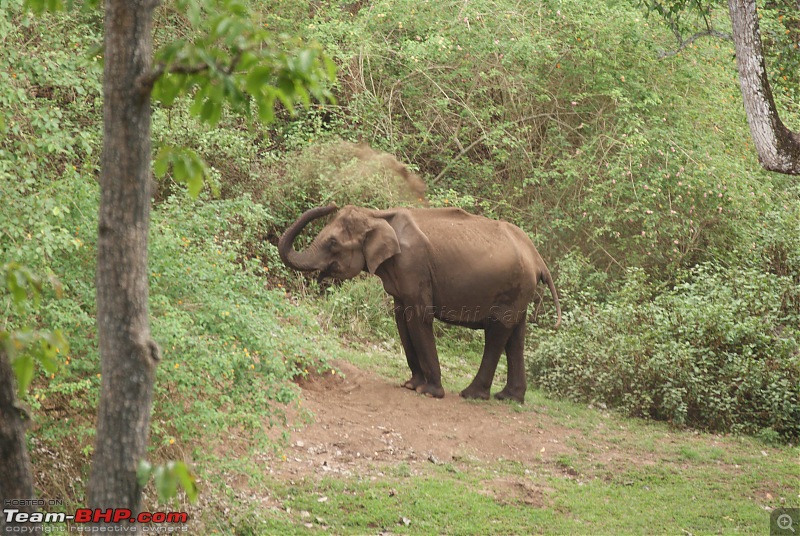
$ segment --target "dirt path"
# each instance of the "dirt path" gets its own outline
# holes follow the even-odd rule
[[[490,497],[498,504],[522,505],[570,515],[571,510],[585,511],[569,501],[582,501],[587,496],[575,490],[590,489],[588,496],[602,496],[604,502],[625,512],[633,494],[645,494],[635,500],[648,507],[658,503],[658,497],[672,497],[674,485],[686,490],[687,502],[708,501],[716,505],[730,503],[732,511],[741,511],[752,517],[797,494],[783,473],[791,451],[761,444],[747,438],[731,438],[624,419],[607,410],[590,411],[532,394],[525,406],[494,401],[468,402],[451,391],[441,400],[427,398],[401,387],[398,379],[392,380],[342,360],[333,363],[339,372],[313,376],[301,383],[301,406],[314,416],[305,425],[301,415],[290,415],[290,421],[297,423],[284,450],[265,452],[262,467],[274,478],[302,490],[331,488],[327,480],[412,482],[404,477],[447,478],[448,473],[464,475],[470,490]],[[290,513],[291,495],[274,495],[262,486],[252,487],[244,476],[229,486],[240,491],[236,500],[258,503],[258,507]],[[308,526],[323,525],[307,502],[300,501],[299,522]],[[733,497],[717,497],[722,488],[732,490]],[[612,522],[600,515],[601,524]],[[316,500],[327,501],[327,494]]]
[[[518,461],[526,466],[551,462],[561,454],[574,452],[565,442],[575,431],[557,425],[548,415],[532,412],[516,412],[510,404],[465,401],[456,394],[448,392],[444,399],[432,399],[414,393],[368,371],[361,370],[346,362],[336,362],[336,366],[342,373],[315,377],[303,383],[303,406],[315,415],[314,423],[292,433],[285,462],[277,467],[275,473],[286,476],[337,473],[348,475],[379,471],[386,466],[405,462],[413,472],[416,464],[473,461],[493,462],[500,460]]]

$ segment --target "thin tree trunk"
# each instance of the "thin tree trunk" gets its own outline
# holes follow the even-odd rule
[[[97,293],[97,320],[102,376],[95,449],[88,491],[88,503],[91,508],[127,508],[136,513],[140,511],[141,491],[136,474],[138,463],[146,455],[155,371],[160,357],[158,347],[151,338],[148,316],[148,290],[147,251],[150,210],[151,115],[149,89],[143,89],[140,81],[151,73],[152,51],[152,12],[156,4],[153,0],[105,0],[104,139],[102,160],[96,281]]]
[[[6,505],[5,500],[17,500],[30,501],[34,499],[33,481],[30,462],[25,441],[26,418],[24,412],[17,407],[16,400],[14,375],[5,351],[0,346],[0,461],[0,503],[4,509],[8,508],[30,513],[37,511],[36,507],[31,505]],[[14,529],[32,531],[40,523],[14,523]],[[6,533],[5,516],[0,514],[0,533]]]
[[[793,175],[800,174],[800,134],[790,131],[783,123],[778,114],[768,78],[760,36],[756,4],[755,0],[729,0],[729,10],[732,22],[741,91],[752,137],[762,166],[768,170]]]

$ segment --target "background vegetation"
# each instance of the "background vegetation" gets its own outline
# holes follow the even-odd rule
[[[566,317],[560,332],[550,331],[554,313],[547,293],[536,308],[542,329],[530,330],[528,356],[531,380],[556,397],[612,406],[625,413],[708,430],[754,434],[770,441],[798,441],[800,422],[800,187],[794,178],[763,172],[756,161],[741,103],[730,42],[702,39],[675,55],[659,59],[659,52],[675,47],[671,33],[632,2],[551,0],[529,3],[483,0],[466,3],[415,1],[302,2],[298,0],[253,0],[267,28],[318,41],[338,64],[337,105],[316,105],[294,117],[284,112],[273,127],[246,124],[223,111],[217,129],[202,125],[188,113],[191,102],[178,99],[170,109],[155,106],[154,145],[187,146],[205,158],[212,176],[196,202],[168,174],[158,180],[151,240],[151,303],[153,332],[165,353],[156,388],[153,440],[156,457],[181,457],[179,445],[222,430],[259,431],[281,422],[297,390],[290,380],[328,366],[329,357],[348,351],[338,338],[365,352],[381,342],[400,351],[379,283],[368,278],[325,289],[282,268],[273,245],[281,231],[305,208],[333,201],[378,207],[412,203],[378,164],[356,160],[348,142],[363,141],[408,163],[426,180],[431,206],[455,206],[518,224],[531,235],[555,275]],[[21,0],[5,0],[0,17],[0,257],[59,278],[64,293],[17,309],[3,296],[2,325],[59,328],[71,345],[57,372],[38,375],[27,398],[37,418],[31,444],[41,492],[49,496],[81,497],[80,482],[65,476],[88,463],[99,384],[94,322],[94,269],[101,114],[101,12],[32,16],[21,9]],[[157,10],[157,40],[191,37],[181,13],[168,1]],[[474,333],[439,328],[445,349],[470,352],[481,346]],[[787,123],[796,130],[800,122],[796,88],[785,84],[778,93]],[[782,41],[773,49],[776,73],[797,59]],[[765,26],[778,37],[786,24],[779,10],[764,10]],[[72,466],[46,465],[54,448],[67,450]],[[210,455],[197,445],[190,457]],[[267,444],[275,434],[255,434]]]

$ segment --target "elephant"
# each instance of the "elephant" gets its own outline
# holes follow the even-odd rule
[[[548,268],[526,233],[513,224],[471,214],[459,208],[402,208],[375,210],[348,205],[340,208],[333,204],[306,210],[280,237],[278,247],[280,258],[286,266],[299,271],[319,271],[319,278],[350,279],[365,271],[380,277],[385,291],[394,298],[394,315],[411,376],[402,386],[437,399],[445,396],[433,330],[433,319],[486,332],[482,362],[474,379],[459,395],[468,399],[489,399],[491,385],[501,354],[505,350],[508,364],[507,385],[494,396],[523,403],[527,387],[523,353],[528,308],[538,282],[546,283],[555,302],[557,315],[556,328],[561,324],[561,311],[557,291]],[[295,250],[294,241],[308,223],[336,212],[334,216],[303,251]]]

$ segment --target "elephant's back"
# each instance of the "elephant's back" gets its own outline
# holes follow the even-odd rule
[[[535,249],[526,234],[519,228],[509,223],[472,215],[457,209],[432,210],[421,213],[422,217],[415,221],[428,240],[431,250],[430,262],[435,281],[436,293],[443,303],[456,302],[456,296],[469,301],[469,305],[487,310],[490,306],[500,305],[511,310],[524,310],[531,299],[538,279]]]
[[[411,216],[423,233],[436,248],[446,247],[472,255],[506,255],[510,257],[519,255],[526,256],[537,251],[526,233],[518,227],[508,222],[471,214],[459,208],[438,208],[436,209],[411,209]]]

